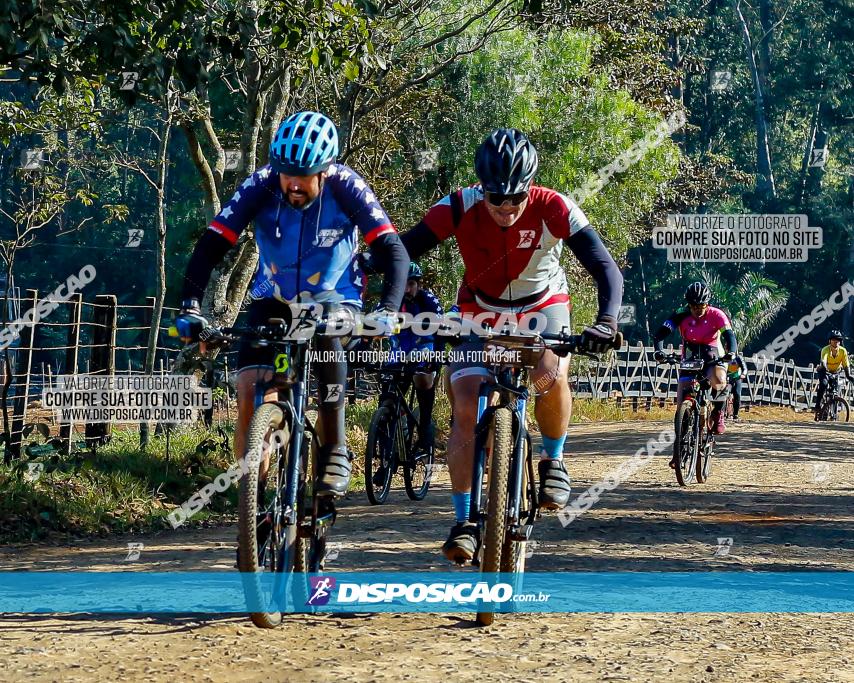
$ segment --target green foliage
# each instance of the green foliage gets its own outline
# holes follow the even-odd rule
[[[714,271],[703,269],[700,273],[700,279],[706,282],[712,292],[714,304],[728,313],[740,347],[749,344],[768,328],[784,307],[789,297],[788,292],[774,281],[755,272],[744,272],[734,284],[724,280]]]

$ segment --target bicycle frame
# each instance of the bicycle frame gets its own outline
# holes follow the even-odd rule
[[[486,463],[486,445],[494,413],[500,407],[513,404],[514,443],[510,466],[510,479],[508,483],[509,537],[514,540],[528,540],[536,514],[536,505],[532,506],[525,524],[520,524],[522,505],[524,470],[527,460],[524,456],[525,443],[528,439],[527,420],[527,407],[530,396],[521,370],[504,369],[498,373],[498,379],[484,380],[480,385],[478,397],[476,433],[469,521],[481,528],[484,521],[480,513],[484,472]],[[489,406],[489,399],[494,392],[498,392],[500,397],[497,405]],[[528,470],[529,481],[533,481],[533,471]]]
[[[256,409],[265,402],[265,396],[272,387],[277,390],[277,400],[273,401],[283,412],[290,425],[291,432],[288,447],[287,467],[284,484],[276,491],[284,510],[283,525],[299,525],[299,488],[303,466],[303,449],[307,431],[310,439],[317,436],[315,428],[305,420],[308,399],[310,376],[310,362],[307,355],[308,344],[294,341],[274,342],[261,341],[259,345],[273,346],[274,356],[284,352],[290,360],[289,368],[297,368],[295,381],[286,380],[284,373],[276,372],[270,380],[257,382],[255,388],[254,404]],[[312,513],[310,526],[297,530],[301,537],[312,537],[320,528],[334,522],[336,512],[333,501],[326,499],[322,501],[312,495]],[[312,552],[310,563],[310,571],[319,571],[325,550],[322,541]],[[307,472],[306,481],[309,485],[313,478],[313,472]]]

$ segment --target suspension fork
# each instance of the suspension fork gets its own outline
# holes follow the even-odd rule
[[[302,448],[305,435],[305,415],[306,393],[308,385],[308,365],[304,362],[300,364],[300,378],[292,388],[292,401],[288,407],[291,414],[291,435],[288,448],[288,463],[286,484],[284,494],[284,506],[287,511],[286,524],[296,524],[299,506],[297,498],[301,471],[303,453]],[[306,479],[313,477],[313,472],[306,472]]]
[[[489,397],[495,387],[491,381],[485,381],[480,384],[477,407],[477,420],[475,430],[475,437],[471,497],[469,516],[469,522],[480,525],[481,521],[480,516],[481,496],[486,458],[486,445],[492,420],[495,410],[495,406],[489,406]]]
[[[527,463],[524,453],[526,443],[527,423],[527,404],[530,397],[525,387],[517,397],[515,406],[514,417],[515,436],[510,471],[508,507],[510,516],[511,533],[515,533],[519,523],[522,499],[524,494],[522,484],[524,480],[524,469]]]

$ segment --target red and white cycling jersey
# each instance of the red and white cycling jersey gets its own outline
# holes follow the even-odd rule
[[[506,228],[497,225],[488,213],[481,188],[476,186],[459,190],[445,197],[429,210],[423,221],[441,241],[455,236],[465,267],[463,281],[458,297],[461,306],[473,303],[485,310],[513,310],[521,312],[539,309],[546,305],[568,301],[568,291],[565,273],[559,262],[564,240],[589,225],[587,217],[577,205],[559,192],[538,186],[532,186],[526,208],[515,224]]]

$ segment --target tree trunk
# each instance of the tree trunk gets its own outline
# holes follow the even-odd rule
[[[152,376],[154,369],[159,331],[166,291],[166,243],[167,227],[165,215],[165,195],[168,171],[168,147],[171,133],[173,114],[171,93],[167,90],[165,106],[166,113],[158,151],[158,172],[156,192],[157,200],[157,232],[158,238],[157,261],[157,286],[155,300],[151,321],[151,331],[145,356],[144,373]],[[140,448],[146,448],[149,442],[149,424],[143,421],[140,425]]]
[[[809,163],[814,146],[816,133],[820,116],[821,102],[816,105],[813,114],[803,156],[796,200],[796,205],[799,209],[804,201]]]
[[[753,46],[747,22],[740,9],[740,0],[736,0],[734,8],[735,14],[740,26],[746,54],[748,68],[750,72],[754,90],[755,107],[756,143],[756,192],[765,201],[776,199],[776,189],[773,174],[769,143],[763,91]]]
[[[762,32],[762,37],[759,43],[759,71],[761,83],[765,96],[766,115],[768,114],[772,106],[772,97],[769,74],[771,73],[771,48],[773,21],[773,11],[771,5],[771,0],[759,0],[760,20]]]
[[[842,331],[846,338],[851,339],[854,335],[854,296],[848,300],[843,312]],[[848,262],[848,266],[846,279],[854,279],[854,236],[849,247]],[[849,176],[849,210],[854,209],[854,176]]]

